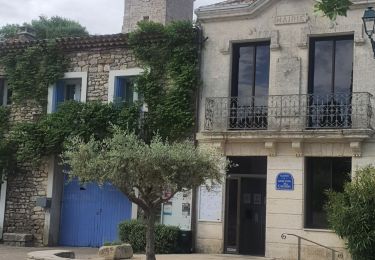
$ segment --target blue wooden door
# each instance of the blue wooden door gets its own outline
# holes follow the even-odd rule
[[[131,203],[124,194],[117,190],[113,185],[107,184],[101,187],[93,183],[82,185],[76,180],[65,183],[61,210],[60,233],[60,237],[59,241],[61,246],[94,247],[98,247],[102,246],[104,242],[112,242],[118,240],[118,224],[123,221],[131,219]]]

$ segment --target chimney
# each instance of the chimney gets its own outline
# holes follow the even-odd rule
[[[36,39],[36,37],[35,30],[29,26],[20,26],[17,35],[18,40],[23,41],[32,41]]]

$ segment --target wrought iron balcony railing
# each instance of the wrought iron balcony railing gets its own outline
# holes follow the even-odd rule
[[[204,130],[209,131],[248,130],[297,130],[320,129],[372,129],[372,95],[369,93],[362,92],[360,93],[315,95],[311,94],[293,95],[278,95],[246,97],[218,97],[206,98],[205,111],[205,117]]]

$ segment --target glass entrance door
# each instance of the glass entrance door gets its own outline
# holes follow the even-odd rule
[[[250,255],[259,256],[264,256],[265,252],[265,233],[266,211],[266,178],[252,177],[250,178],[244,177],[227,178],[226,221],[226,228],[225,251],[227,253]]]

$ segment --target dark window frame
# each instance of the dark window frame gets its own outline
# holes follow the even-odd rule
[[[259,46],[269,46],[270,48],[270,41],[259,41],[257,42],[248,42],[236,43],[232,43],[232,52],[231,63],[232,61],[231,70],[231,97],[238,97],[238,86],[239,78],[238,80],[239,64],[239,58],[240,60],[239,52],[241,47],[255,47],[254,50],[253,54],[254,66],[253,74],[252,91],[252,96],[255,96],[256,76],[256,72],[257,64],[256,66],[257,48]]]
[[[353,49],[354,47],[354,34],[349,34],[351,35],[329,36],[309,37],[309,58],[308,81],[308,93],[310,94],[314,94],[314,87],[315,65],[315,45],[317,41],[333,41],[332,64],[331,88],[330,94],[331,93],[335,93],[335,74],[336,66],[335,62],[336,56],[336,42],[342,40],[352,40],[353,42]],[[352,79],[351,88],[351,93],[353,90],[353,77]],[[355,68],[352,68],[352,74],[354,69]],[[353,61],[354,59],[354,52],[353,54]]]
[[[330,185],[330,189],[341,192],[343,188],[343,186],[338,189],[333,188],[335,183],[334,180],[334,176],[337,174],[341,174],[345,175],[345,173],[335,173],[333,167],[335,161],[341,161],[349,164],[349,171],[351,174],[352,166],[352,157],[316,157],[310,156],[312,157],[305,157],[305,171],[304,181],[305,185],[304,190],[304,227],[310,229],[329,229],[328,225],[324,224],[321,225],[314,223],[313,216],[314,209],[313,206],[313,197],[314,187],[310,186],[314,183],[314,174],[312,173],[313,169],[311,169],[310,165],[316,165],[316,161],[321,160],[329,160],[330,166],[330,173],[329,177]],[[345,176],[340,176],[343,177],[345,180]]]

